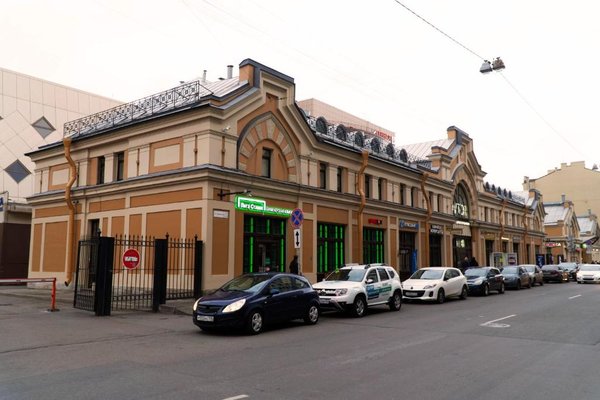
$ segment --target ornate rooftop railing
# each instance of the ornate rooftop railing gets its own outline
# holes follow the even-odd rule
[[[419,165],[423,167],[431,169],[431,160],[423,159],[409,153],[404,149],[395,147],[393,143],[376,136],[370,136],[362,131],[346,127],[342,124],[330,124],[322,117],[317,118],[312,116],[306,116],[306,120],[313,131],[319,136],[333,142],[341,144],[345,146],[368,151],[373,155],[399,163],[414,166]]]
[[[125,104],[120,105],[110,109],[75,120],[65,123],[64,128],[64,136],[85,135],[129,124],[138,121],[142,121],[151,117],[192,105],[199,102],[204,97],[214,93],[202,85],[199,80],[186,83],[174,88]]]

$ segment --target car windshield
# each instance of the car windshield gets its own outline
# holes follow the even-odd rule
[[[222,286],[219,290],[226,291],[243,291],[248,292],[255,293],[259,292],[272,277],[272,275],[263,274],[265,275],[244,275],[233,279]]]
[[[365,274],[365,269],[347,268],[349,269],[340,269],[333,272],[327,276],[324,280],[329,281],[344,281],[361,282]]]
[[[579,270],[582,271],[600,271],[600,265],[582,265]]]
[[[546,265],[542,267],[543,272],[544,271],[548,271],[557,270],[558,266],[554,265]]]
[[[522,267],[527,271],[530,272],[535,272],[536,268],[534,267],[536,266],[530,265]]]
[[[430,280],[441,279],[443,275],[444,271],[443,270],[421,269],[417,271],[409,278],[412,279],[425,279]]]
[[[486,276],[487,272],[485,269],[481,269],[471,268],[472,269],[467,269],[464,274],[467,277],[479,277]]]
[[[504,267],[502,271],[503,274],[518,274],[518,267],[512,267],[508,266],[510,267]]]

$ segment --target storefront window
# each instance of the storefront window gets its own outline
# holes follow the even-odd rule
[[[345,264],[345,226],[333,224],[317,223],[317,273],[323,273],[334,270]]]
[[[372,263],[384,263],[384,229],[364,228],[363,231],[363,263],[367,264]]]
[[[442,266],[442,236],[435,234],[430,234],[429,238],[430,242],[430,266]]]
[[[286,219],[274,218],[250,215],[244,215],[244,222],[243,273],[270,271],[285,271],[285,241]]]

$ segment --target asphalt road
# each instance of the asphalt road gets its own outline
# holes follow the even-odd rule
[[[323,316],[317,326],[304,326],[300,321],[280,326],[253,337],[237,334],[205,334],[192,325],[191,317],[171,314],[131,313],[98,318],[89,313],[62,306],[60,312],[48,314],[46,301],[13,297],[0,292],[0,399],[200,399],[204,400],[337,399],[445,399],[570,399],[600,399],[600,285],[555,284],[464,300],[451,300],[444,304],[404,304],[400,313],[378,308],[360,320],[330,313]]]

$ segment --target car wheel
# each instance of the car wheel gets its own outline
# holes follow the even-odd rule
[[[365,313],[367,305],[365,299],[362,295],[358,295],[355,299],[352,310],[354,316],[358,318],[363,317]]]
[[[502,283],[499,290],[498,291],[499,294],[504,294],[505,290],[505,285],[506,284]]]
[[[317,323],[319,318],[319,309],[315,304],[311,304],[308,309],[304,318],[304,321],[306,324],[313,325]]]
[[[444,289],[440,288],[438,291],[437,297],[436,299],[438,304],[441,304],[445,302],[445,294]]]
[[[579,281],[576,283],[581,284],[583,283]]]
[[[461,291],[460,298],[461,300],[465,300],[467,298],[468,294],[468,288],[465,286],[464,285]]]
[[[401,307],[402,301],[402,297],[400,291],[396,291],[390,299],[389,302],[389,307],[391,311],[399,311]]]
[[[540,286],[543,286],[544,285],[544,281],[542,279],[539,283]]]
[[[489,285],[484,283],[482,292],[483,296],[488,296],[489,294]]]
[[[257,310],[253,310],[248,317],[246,325],[246,331],[250,334],[254,334],[252,335],[258,334],[262,331],[264,322],[262,313]]]
[[[521,283],[522,282],[518,281],[516,286],[516,290],[520,290],[521,288]]]
[[[532,288],[532,283],[530,279],[528,282],[528,286],[527,286],[529,289]]]

